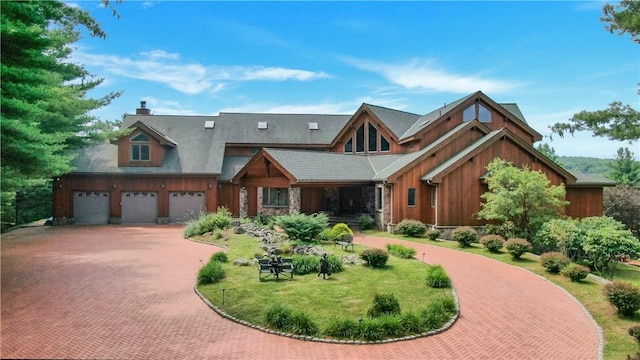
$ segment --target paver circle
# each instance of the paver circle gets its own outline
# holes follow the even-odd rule
[[[182,239],[182,226],[63,226],[26,228],[4,234],[1,240],[1,358],[140,359],[521,359],[599,359],[600,339],[597,327],[581,305],[560,288],[529,272],[477,255],[421,244],[368,236],[356,238],[356,243],[383,248],[387,242],[397,242],[413,247],[430,263],[441,263],[453,279],[461,306],[461,316],[451,329],[441,334],[409,341],[370,345],[332,344],[298,340],[262,332],[223,318],[206,306],[192,289],[200,265],[218,248]]]

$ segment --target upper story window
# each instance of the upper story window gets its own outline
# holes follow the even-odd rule
[[[132,161],[150,161],[150,139],[145,133],[139,133],[131,138],[131,153],[130,153]]]
[[[352,137],[345,142],[343,148],[344,153],[354,153],[352,152],[361,153],[386,152],[390,151],[390,142],[382,133],[373,122],[364,121],[351,135]]]
[[[477,119],[482,122],[491,122],[492,115],[490,110],[481,103],[478,102],[466,108],[463,112],[463,121],[466,122],[471,121]]]

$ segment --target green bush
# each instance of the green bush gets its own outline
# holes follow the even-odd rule
[[[259,213],[254,219],[254,223],[259,224],[257,225],[267,226],[271,224],[274,220],[274,216],[265,214]]]
[[[282,228],[291,240],[295,240],[305,242],[313,242],[316,237],[328,226],[328,218],[326,214],[318,213],[310,215],[296,213],[291,215],[283,215],[276,217],[275,224]]]
[[[434,265],[428,270],[426,279],[427,285],[433,288],[446,288],[451,287],[451,281],[449,277],[444,270],[441,265]]]
[[[292,317],[293,310],[289,307],[278,303],[269,307],[265,312],[265,322],[269,327],[283,331],[286,331],[288,327]]]
[[[363,230],[367,230],[375,228],[376,224],[375,218],[369,215],[362,214],[357,218],[357,222],[360,229]]]
[[[312,273],[318,273],[319,269],[320,259],[317,255],[293,255],[293,275],[304,275]],[[329,265],[330,273],[337,273],[343,271],[343,263],[341,258],[332,254],[328,256]]]
[[[547,271],[554,274],[558,274],[563,269],[570,263],[570,259],[562,253],[558,252],[548,252],[540,255],[540,261],[542,266],[547,269]]]
[[[455,313],[455,302],[451,301],[439,300],[441,301],[436,300],[428,305],[426,308],[420,311],[420,315],[424,329],[430,331],[438,329],[448,322]],[[450,305],[453,304],[453,307]]]
[[[401,320],[401,324],[407,334],[417,334],[421,333],[425,331],[420,317],[416,313],[412,312],[406,312],[402,314]]]
[[[580,222],[578,220],[570,219],[553,219],[543,224],[536,234],[532,241],[534,252],[540,254],[544,252],[555,251],[559,251],[574,261],[582,258],[582,250],[578,235]]]
[[[221,263],[217,261],[210,261],[204,266],[199,270],[197,278],[197,284],[202,285],[215,283],[225,277],[225,272],[223,268]]]
[[[511,238],[505,242],[504,246],[509,252],[514,260],[518,259],[525,253],[532,250],[532,246],[530,242],[525,239],[519,238]]]
[[[410,259],[414,257],[416,253],[416,250],[399,244],[392,244],[388,243],[386,246],[388,253],[402,259]]]
[[[389,256],[388,253],[381,249],[373,248],[371,249],[367,249],[361,252],[359,256],[362,260],[366,261],[367,265],[373,267],[383,267],[386,265]]]
[[[436,240],[440,237],[441,233],[439,230],[435,229],[431,229],[426,232],[426,236],[429,240],[434,241],[438,241]]]
[[[301,310],[294,310],[291,314],[286,331],[294,334],[310,336],[315,335],[320,331],[318,327],[309,316],[307,313]]]
[[[202,213],[195,219],[188,221],[185,227],[183,234],[186,239],[193,236],[202,235],[209,232],[213,232],[217,230],[223,230],[229,227],[232,219],[232,215],[228,209],[224,207],[219,207],[216,213]]]
[[[587,278],[590,272],[589,268],[585,266],[576,264],[569,264],[562,272],[562,274],[570,278],[574,282],[580,281]]]
[[[331,229],[327,228],[326,228],[322,230],[318,236],[319,240],[322,241],[331,241],[335,240],[332,238],[332,233]]]
[[[503,237],[499,235],[494,234],[490,234],[481,237],[479,241],[489,252],[495,253],[499,252],[502,248],[505,242]]]
[[[357,337],[359,333],[359,325],[357,321],[353,319],[349,319],[333,318],[329,323],[327,327],[324,332],[327,336],[335,338],[344,339],[352,339]]]
[[[228,257],[226,253],[221,251],[215,253],[211,256],[210,261],[217,261],[223,263],[229,262],[228,261]]]
[[[417,220],[405,219],[398,223],[395,228],[395,232],[409,237],[419,237],[424,235],[427,231],[426,225],[421,222]]]
[[[336,223],[331,230],[331,237],[332,239],[337,241],[342,240],[345,235],[349,235],[353,236],[353,232],[346,223]]]
[[[382,331],[385,337],[396,338],[403,336],[405,334],[405,330],[402,323],[402,317],[395,314],[384,314],[377,318],[381,324]]]
[[[477,234],[476,230],[471,227],[467,226],[461,226],[451,231],[452,238],[458,242],[460,247],[470,247],[472,243],[477,242]]]
[[[640,309],[640,288],[634,286],[630,283],[622,281],[613,281],[615,282],[605,285],[603,292],[611,304],[616,308],[618,313],[624,316],[632,317],[635,312]]]
[[[390,293],[385,294],[376,294],[374,298],[372,306],[368,309],[367,314],[370,317],[379,317],[383,315],[398,314],[402,313],[401,312],[400,306],[396,296]]]
[[[365,318],[359,327],[359,337],[365,340],[369,341],[373,341],[382,340],[384,337],[384,330],[382,325],[382,321],[378,318]]]
[[[637,325],[632,327],[628,330],[629,336],[630,334],[639,345],[640,345],[640,325]]]
[[[217,240],[222,239],[224,237],[224,233],[220,230],[216,230],[214,233],[214,238]]]

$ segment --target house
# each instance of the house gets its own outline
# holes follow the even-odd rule
[[[74,161],[75,170],[54,180],[54,220],[55,224],[74,223],[174,223],[183,221],[203,211],[214,211],[222,205],[241,217],[290,213],[371,214],[381,229],[405,219],[415,219],[437,227],[484,224],[474,216],[480,210],[481,194],[489,189],[484,179],[488,163],[497,157],[544,172],[554,185],[565,184],[567,201],[566,214],[573,217],[599,216],[603,214],[603,187],[613,183],[576,176],[553,162],[533,147],[543,137],[529,125],[516,104],[499,104],[481,92],[476,92],[424,115],[415,114],[363,103],[353,115],[222,113],[216,116],[182,116],[152,115],[144,101],[134,115],[126,115],[123,125],[131,131],[114,142],[83,148]]]

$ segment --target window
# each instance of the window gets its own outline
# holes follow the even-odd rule
[[[275,207],[288,206],[288,188],[263,188],[263,206],[270,206]]]
[[[376,152],[377,150],[377,130],[375,126],[373,124],[369,123],[368,144],[368,151],[371,152]]]
[[[344,152],[347,153],[352,153],[353,151],[353,143],[352,138],[348,140],[346,144],[345,142],[344,148]]]
[[[382,210],[382,187],[376,187],[375,198],[375,204],[376,210]]]
[[[412,207],[416,206],[416,188],[409,188],[408,191],[408,203],[407,201],[408,206]]]
[[[466,122],[471,121],[477,119],[482,122],[491,122],[491,111],[481,103],[476,103],[466,108],[463,112],[463,121]]]
[[[364,124],[363,124],[357,129],[356,134],[356,152],[364,152],[365,148],[364,140]]]
[[[388,140],[382,135],[380,136],[381,144],[381,151],[390,151],[390,144]]]
[[[150,151],[149,138],[146,134],[142,133],[138,133],[138,134],[131,138],[131,161],[150,161]]]

